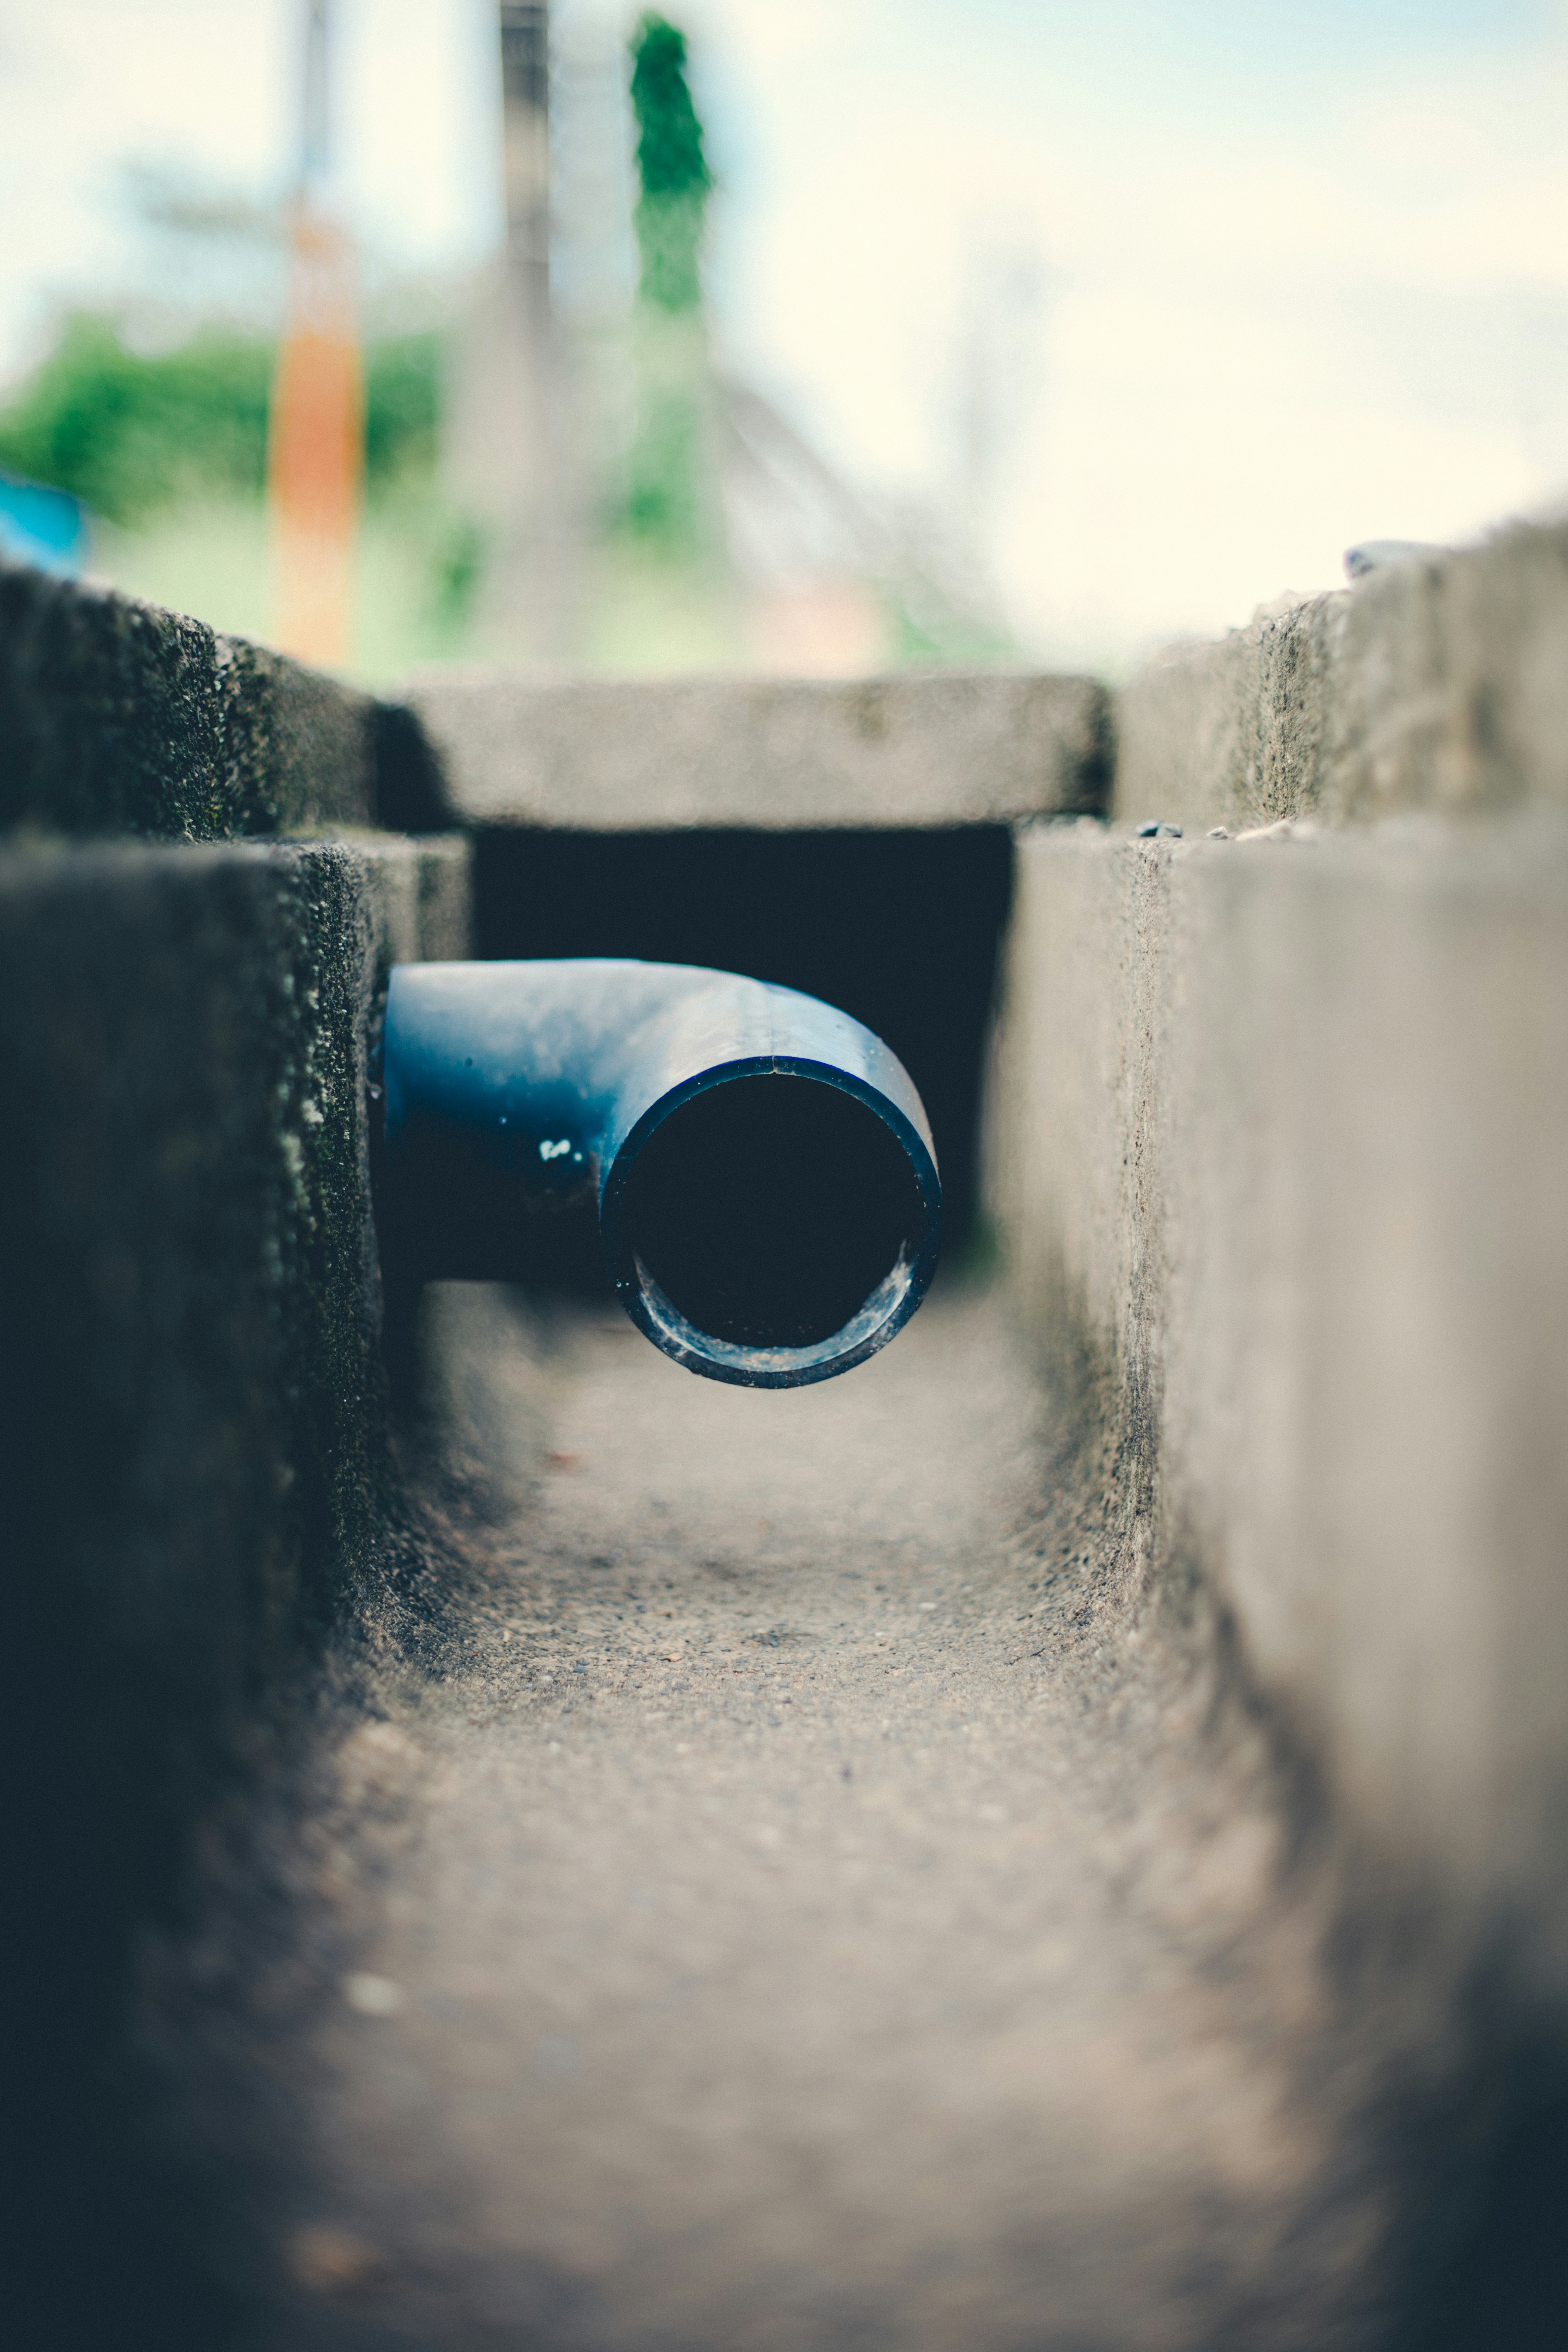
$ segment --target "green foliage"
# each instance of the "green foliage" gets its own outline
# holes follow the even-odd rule
[[[175,352],[147,358],[126,349],[115,321],[79,313],[67,320],[59,340],[0,419],[0,462],[41,482],[70,491],[110,520],[132,525],[171,499],[192,479],[223,488],[258,490],[264,478],[267,407],[273,353],[266,343],[208,330]]]
[[[484,534],[469,517],[455,515],[444,517],[431,556],[431,617],[439,629],[459,629],[469,616],[480,582],[486,551]]]
[[[405,475],[432,472],[436,464],[445,355],[442,337],[433,331],[373,340],[365,348],[365,467],[367,482],[373,490]]]
[[[649,13],[643,17],[630,45],[633,62],[631,96],[638,127],[637,159],[641,192],[635,216],[640,263],[640,293],[645,301],[671,314],[697,310],[701,296],[700,263],[706,203],[713,181],[704,155],[702,130],[686,81],[686,37],[662,18]]]
[[[683,34],[652,11],[643,16],[630,42],[632,58],[631,99],[638,128],[637,162],[641,188],[645,198],[708,191],[712,182],[704,154],[702,132],[686,79],[687,42]]]
[[[701,555],[705,548],[703,504],[700,486],[702,477],[701,422],[695,396],[689,384],[644,385],[638,427],[631,457],[625,514],[630,537],[672,560]]]
[[[698,564],[710,551],[713,498],[705,421],[706,350],[701,323],[700,257],[707,201],[712,182],[686,75],[687,44],[684,35],[658,14],[644,15],[631,39],[631,97],[637,121],[640,193],[634,217],[640,257],[637,414],[620,522],[630,541],[665,564]]]
[[[700,252],[703,225],[703,199],[683,196],[641,200],[635,215],[640,263],[639,289],[642,300],[674,315],[697,311],[701,300]]]
[[[118,322],[103,316],[80,312],[67,320],[56,345],[0,416],[0,463],[36,480],[70,491],[109,520],[132,527],[192,494],[259,495],[265,480],[268,409],[277,347],[271,340],[210,326],[169,352],[145,355],[128,348]],[[365,475],[373,490],[434,464],[439,399],[440,347],[437,335],[420,334],[379,341],[366,351]]]
[[[888,662],[894,668],[937,664],[983,667],[1018,660],[1020,646],[1005,626],[963,609],[923,578],[913,583],[892,581],[880,583],[889,635]]]

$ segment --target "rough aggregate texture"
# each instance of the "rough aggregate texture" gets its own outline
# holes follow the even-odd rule
[[[1215,643],[1173,647],[1130,681],[1116,698],[1117,763],[1111,804],[1119,824],[1168,818],[1192,831],[1220,824],[1237,829],[1307,814],[1332,824],[1366,823],[1402,810],[1496,817],[1531,803],[1568,804],[1568,524],[1510,527],[1472,551],[1414,557],[1369,574],[1352,590],[1262,608],[1250,625]]]
[[[331,824],[368,824],[374,814],[376,733],[371,699],[252,643],[217,634],[204,624],[121,595],[0,563],[0,831],[24,825],[45,835],[200,841],[298,833]]]

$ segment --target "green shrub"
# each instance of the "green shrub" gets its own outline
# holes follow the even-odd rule
[[[700,259],[706,203],[712,183],[704,151],[703,134],[686,78],[687,44],[683,33],[651,12],[642,17],[630,44],[633,65],[630,91],[638,133],[637,152],[640,192],[635,217],[640,260],[640,290],[643,300],[672,313],[696,310],[701,300]]]
[[[77,496],[107,520],[131,527],[193,493],[259,495],[265,482],[268,409],[278,346],[273,340],[208,326],[171,352],[144,355],[127,346],[120,322],[97,313],[77,313],[67,319],[55,346],[0,415],[0,465]],[[365,352],[365,451],[367,485],[374,491],[405,474],[432,469],[439,410],[440,338],[425,332],[374,341]]]

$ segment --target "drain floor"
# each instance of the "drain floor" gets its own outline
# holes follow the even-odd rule
[[[1241,1759],[1222,1788],[1198,1727],[1202,1674],[1159,1660],[1136,1594],[1135,1549],[1066,1493],[1023,1366],[992,1301],[940,1296],[883,1357],[823,1388],[758,1396],[691,1379],[604,1314],[557,1324],[529,1380],[543,1423],[510,1465],[514,1501],[465,1538],[472,1556],[426,1628],[427,1672],[388,1671],[377,1706],[321,1733],[332,1798],[290,1832],[300,1945],[340,1956],[295,2024],[259,1962],[247,1997],[276,2110],[289,2116],[288,2165],[272,2162],[268,2341],[280,2347],[389,2346],[985,2352],[985,2347],[1322,2344],[1356,2304],[1375,2213],[1358,2204],[1315,2226],[1341,2166],[1332,2122],[1300,2063],[1320,2004],[1309,1901],[1279,1894],[1274,1821]],[[504,1453],[509,1365],[470,1364]]]

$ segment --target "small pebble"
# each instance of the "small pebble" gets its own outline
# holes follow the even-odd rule
[[[1373,572],[1412,558],[1428,558],[1440,556],[1452,551],[1442,544],[1398,540],[1374,540],[1360,543],[1345,551],[1343,561],[1346,574],[1352,582]]]
[[[1166,837],[1182,838],[1182,826],[1163,821],[1152,821],[1136,827],[1135,838],[1145,839]]]
[[[1311,819],[1286,817],[1243,832],[1237,836],[1239,843],[1267,842],[1286,843],[1293,841],[1310,841],[1316,837],[1317,827]]]
[[[1230,838],[1228,829],[1221,825],[1210,829],[1207,837],[1211,839],[1226,840]]]

